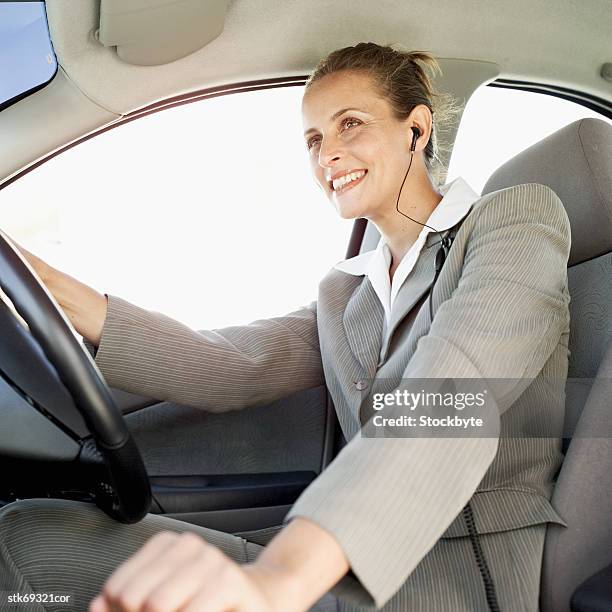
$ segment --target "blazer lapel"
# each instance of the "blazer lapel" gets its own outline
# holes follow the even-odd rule
[[[394,331],[401,322],[410,312],[424,295],[433,283],[435,272],[435,257],[439,246],[440,235],[432,232],[428,236],[421,252],[413,269],[405,280],[396,297],[391,312],[391,321],[385,337],[381,355],[381,363],[385,360]]]
[[[353,354],[365,370],[367,377],[373,378],[376,370],[382,339],[382,329],[384,318],[384,312],[383,307],[369,279],[365,276],[363,281],[348,301],[343,317],[343,323],[348,344]]]

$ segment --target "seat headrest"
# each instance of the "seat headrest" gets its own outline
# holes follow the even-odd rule
[[[483,194],[524,183],[538,183],[548,186],[558,195],[565,207],[571,225],[572,241],[569,264],[573,265],[612,251],[612,126],[600,119],[581,119],[555,132],[509,160],[494,172],[483,189]]]

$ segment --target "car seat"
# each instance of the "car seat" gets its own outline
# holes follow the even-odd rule
[[[552,504],[569,526],[549,525],[546,534],[541,583],[540,605],[542,612],[569,612],[572,594],[583,581],[612,563],[612,126],[600,119],[582,119],[563,128],[530,147],[504,164],[490,177],[483,190],[483,194],[522,183],[541,183],[554,190],[565,206],[571,225],[571,250],[568,265],[568,281],[571,298],[570,307],[569,367],[566,400],[566,430],[574,434],[565,443],[565,456],[553,493]]]

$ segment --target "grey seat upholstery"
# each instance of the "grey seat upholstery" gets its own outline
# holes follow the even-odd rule
[[[553,505],[569,526],[549,525],[545,544],[540,601],[542,612],[569,612],[571,595],[584,580],[612,562],[612,127],[602,120],[584,119],[572,123],[527,149],[500,167],[490,178],[483,190],[483,194],[517,184],[534,182],[546,185],[555,191],[565,206],[571,224],[572,241],[568,270],[570,295],[570,355],[566,401],[566,422],[573,435],[557,480],[552,500]]]

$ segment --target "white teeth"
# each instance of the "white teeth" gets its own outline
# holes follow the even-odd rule
[[[362,177],[365,173],[365,171],[359,171],[357,172],[349,173],[333,181],[333,189],[337,190],[352,181]]]

